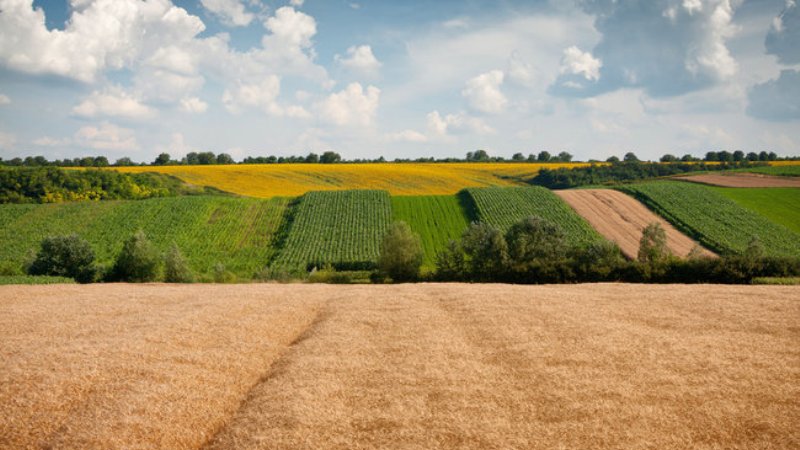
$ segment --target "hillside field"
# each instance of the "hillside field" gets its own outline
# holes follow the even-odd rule
[[[678,228],[697,240],[708,248],[719,253],[744,251],[754,237],[758,237],[766,252],[773,255],[800,256],[800,235],[756,212],[743,206],[718,192],[717,188],[687,182],[669,181],[660,181],[625,186],[622,190],[633,195]]]
[[[0,286],[0,405],[0,448],[167,448],[171,449],[296,448],[520,448],[797,449],[800,445],[800,390],[797,379],[800,362],[800,286],[714,286],[597,284],[550,286],[423,284],[360,286],[292,285],[110,285]]]
[[[726,188],[713,188],[713,190],[743,206],[756,212],[776,223],[780,224],[800,235],[800,188],[756,188],[748,189]]]
[[[341,164],[285,164],[122,167],[110,169],[126,172],[154,172],[170,174],[188,183],[199,186],[210,186],[227,192],[254,197],[265,198],[276,196],[295,197],[310,191],[363,189],[388,191],[393,195],[452,195],[466,187],[483,186],[519,186],[535,176],[541,168],[576,167],[587,166],[587,163],[372,163],[366,164],[345,163]]]
[[[434,268],[437,253],[444,249],[450,240],[458,241],[470,223],[470,212],[467,212],[457,196],[447,195],[445,196],[392,196],[393,220],[407,222],[414,232],[420,235],[424,252],[424,268],[429,269]]]

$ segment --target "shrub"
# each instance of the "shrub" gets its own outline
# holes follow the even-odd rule
[[[228,271],[222,263],[217,263],[214,267],[214,283],[234,283],[237,281],[236,276],[232,272]]]
[[[470,278],[489,281],[495,280],[504,273],[508,262],[508,249],[506,241],[500,231],[491,225],[479,222],[473,222],[462,237],[462,247],[466,256],[466,264]]]
[[[436,261],[436,276],[438,279],[451,281],[456,280],[460,280],[464,278],[467,271],[467,267],[464,252],[458,241],[450,240],[445,248],[437,254]]]
[[[129,239],[124,244],[122,250],[118,256],[111,271],[110,279],[114,281],[144,282],[153,281],[158,278],[161,261],[161,256],[158,251],[147,238],[143,231],[138,231]]]
[[[174,243],[165,256],[164,263],[164,281],[170,283],[190,283],[194,281],[194,277],[186,261],[177,245]]]
[[[560,227],[553,223],[535,216],[530,216],[511,226],[505,236],[508,247],[508,255],[511,265],[522,270],[535,261],[558,260],[565,258],[567,248],[564,234]]]
[[[607,280],[625,265],[626,261],[617,245],[611,241],[605,240],[599,242],[593,243],[583,249],[577,250],[574,259],[575,268],[577,277],[581,280],[590,281],[602,281]]]
[[[28,275],[42,275],[66,277],[72,278],[81,283],[88,283],[94,281],[96,273],[96,268],[94,264],[95,255],[89,243],[75,234],[67,236],[58,236],[48,237],[43,240],[39,251],[28,268]]]
[[[417,279],[419,275],[419,271],[423,261],[423,251],[420,239],[404,221],[398,221],[390,225],[383,239],[381,246],[381,251],[378,263],[379,270],[385,273],[393,280],[399,282],[409,281]]]
[[[637,258],[640,262],[652,264],[656,264],[665,261],[669,256],[667,245],[666,233],[662,226],[657,222],[653,222],[646,227],[643,231]]]

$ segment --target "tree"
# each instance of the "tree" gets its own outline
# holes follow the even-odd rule
[[[164,281],[170,283],[193,283],[194,277],[186,261],[177,245],[173,243],[172,246],[165,256],[164,263]]]
[[[563,152],[560,152],[557,158],[559,162],[571,162],[573,157],[574,156],[565,151],[561,151]]]
[[[489,160],[490,158],[488,154],[485,150],[480,149],[473,152],[468,152],[466,158],[467,161],[476,162],[484,162]]]
[[[82,167],[90,167],[94,166],[94,158],[90,156],[80,158],[79,163],[78,165]]]
[[[716,154],[718,155],[718,160],[722,162],[732,162],[733,160],[733,154],[727,151],[723,150],[724,151],[720,151]]]
[[[513,161],[523,161],[525,160],[525,156],[521,153],[518,152],[513,155],[512,158]]]
[[[589,281],[601,281],[606,280],[619,268],[625,264],[625,260],[618,246],[612,242],[607,240],[603,240],[591,244],[581,251],[577,252],[575,264],[578,275],[581,279]]]
[[[170,163],[170,155],[167,153],[160,153],[156,158],[153,163],[153,165],[162,166]],[[188,156],[187,154],[187,158],[188,160]]]
[[[420,239],[405,222],[399,221],[391,224],[383,238],[378,265],[379,270],[385,273],[393,280],[397,282],[414,281],[419,275],[419,271],[423,261],[423,252]]]
[[[224,153],[220,153],[216,158],[216,163],[221,165],[234,164],[234,161],[230,154]]]
[[[743,161],[745,158],[745,154],[744,152],[740,150],[737,150],[733,152],[733,160],[737,162]]]
[[[473,222],[462,236],[462,247],[466,256],[468,270],[471,277],[478,279],[493,280],[505,271],[508,261],[508,249],[507,244],[501,232],[492,226],[481,222]]]
[[[197,164],[204,165],[213,165],[216,161],[216,155],[212,152],[201,152],[197,154]]]
[[[769,154],[765,151],[761,151],[759,154],[759,161],[768,161],[769,159]]]
[[[752,162],[753,161],[757,161],[759,160],[759,156],[757,153],[753,152],[749,152],[746,157],[747,160]]]
[[[185,158],[186,164],[191,165],[195,165],[199,164],[199,156],[197,152],[190,152],[188,153],[187,153]]]
[[[331,151],[325,151],[321,156],[319,162],[322,163],[337,163],[341,161],[341,157],[338,153]]]
[[[660,162],[665,162],[669,163],[670,162],[674,162],[678,160],[679,159],[675,156],[671,154],[665,154],[660,158]]]
[[[774,152],[769,152],[768,155],[768,160],[770,161],[774,161],[778,159],[778,155]]]
[[[437,253],[436,260],[436,273],[438,279],[445,280],[458,280],[463,279],[467,269],[466,262],[463,250],[458,242],[454,240],[450,240],[445,248],[441,251]]]
[[[657,222],[653,222],[646,227],[643,231],[637,258],[640,262],[652,264],[656,264],[664,261],[669,256],[666,233],[661,224]]]
[[[504,237],[508,247],[508,255],[510,263],[518,268],[523,268],[536,261],[552,261],[562,259],[566,254],[565,236],[560,227],[553,223],[535,216],[530,216],[512,225]]]
[[[93,164],[91,164],[95,167],[107,167],[109,166],[109,162],[106,156],[98,156],[93,159]]]
[[[117,166],[120,167],[127,166],[132,166],[136,164],[128,157],[123,157],[118,159],[117,159],[113,166]]]
[[[625,162],[630,162],[634,163],[640,161],[638,157],[632,152],[628,152],[624,155],[623,160]]]
[[[112,269],[111,276],[112,280],[119,281],[142,282],[154,281],[158,276],[161,260],[161,256],[157,250],[151,243],[142,230],[138,231],[124,243],[122,250],[118,256]]]
[[[686,154],[681,157],[681,161],[686,162],[690,162],[695,160],[695,158],[690,154]]]
[[[606,162],[613,163],[611,164],[617,163],[621,162],[620,161],[619,157],[613,155],[606,159]]]
[[[537,161],[540,162],[548,162],[552,160],[552,156],[551,155],[548,151],[541,151],[537,156]]]
[[[318,154],[311,152],[313,153],[309,153],[305,159],[306,164],[307,163],[319,163],[320,159]]]
[[[711,151],[710,151],[706,153],[704,160],[707,161],[719,161],[719,157],[717,152]]]
[[[75,234],[67,236],[54,236],[45,238],[41,243],[40,249],[28,269],[29,275],[43,275],[69,277],[80,283],[88,283],[94,281],[97,270],[94,264],[95,255],[89,243]]]

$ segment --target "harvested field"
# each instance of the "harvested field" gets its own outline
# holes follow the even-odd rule
[[[138,285],[0,286],[0,448],[590,448],[729,449],[800,448],[800,286],[659,286],[612,284],[549,286],[421,284],[386,286],[265,285]]]
[[[667,246],[674,255],[685,257],[690,253],[697,243],[676,229],[665,220],[655,214],[637,200],[621,192],[608,189],[584,189],[553,191],[566,202],[584,218],[601,234],[608,239],[616,243],[627,257],[635,259],[638,253],[640,241],[644,228],[651,223],[656,222],[660,223],[667,233]],[[702,249],[703,254],[710,256],[715,255],[706,249]]]
[[[800,188],[800,179],[792,177],[773,176],[753,173],[733,173],[731,174],[706,174],[686,176],[674,177],[675,179],[711,185],[726,187],[755,188],[758,187],[795,187]]]

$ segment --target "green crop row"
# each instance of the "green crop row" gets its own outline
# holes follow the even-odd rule
[[[699,241],[705,246],[719,253],[743,252],[753,238],[757,237],[768,254],[773,255],[800,256],[800,235],[783,226],[778,224],[726,197],[713,188],[691,183],[671,181],[660,181],[627,186],[621,189],[639,199],[678,228]]]
[[[396,196],[392,198],[393,220],[406,222],[414,232],[420,235],[424,252],[423,268],[430,270],[434,268],[437,253],[443,250],[450,240],[459,240],[469,224],[468,216],[457,196],[443,195],[441,196]]]
[[[283,247],[272,265],[279,268],[301,269],[329,264],[341,269],[360,269],[372,267],[377,260],[380,252],[380,243],[392,217],[392,203],[388,192],[376,190],[350,190],[348,191],[315,191],[307,193],[301,197],[292,216],[292,221]]]
[[[188,260],[192,269],[200,273],[211,273],[217,264],[223,264],[226,270],[247,278],[263,267],[273,252],[273,234],[281,224],[283,213],[290,200],[277,198],[268,200],[225,197],[198,197],[161,198],[137,201],[115,201],[36,205],[3,205],[0,209],[0,260],[22,264],[29,252],[36,249],[43,238],[47,236],[76,233],[89,241],[95,251],[99,263],[109,265],[121,248],[124,241],[140,228],[161,251],[176,243]]]
[[[508,230],[513,224],[529,216],[536,216],[559,225],[563,230],[569,243],[578,246],[586,245],[603,239],[587,222],[557,196],[547,189],[539,187],[522,187],[500,188],[492,187],[490,188],[471,188],[466,190],[474,202],[479,220],[495,226],[504,231]]]

